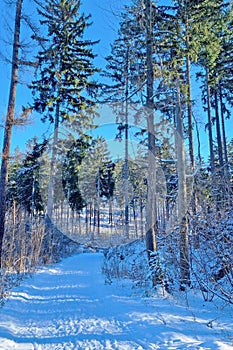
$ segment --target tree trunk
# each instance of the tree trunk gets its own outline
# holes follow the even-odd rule
[[[90,201],[89,208],[89,234],[91,232],[92,228],[92,215],[93,207],[91,202]]]
[[[185,286],[190,285],[190,278],[189,255],[189,246],[188,233],[187,210],[187,191],[186,186],[185,163],[185,159],[184,136],[183,119],[181,107],[180,94],[179,82],[177,80],[177,87],[176,85],[177,93],[176,120],[176,142],[177,162],[178,184],[178,217],[180,229],[180,279],[181,289],[185,289]]]
[[[78,231],[79,237],[81,235],[82,231],[81,215],[81,214],[82,213],[78,212]]]
[[[89,227],[88,212],[88,205],[87,203],[85,213],[85,217],[86,231],[86,235],[90,234],[89,233]]]
[[[98,171],[97,188],[97,234],[99,237],[100,233],[100,209],[101,205],[100,200],[100,169],[98,166]]]
[[[4,136],[2,151],[1,175],[0,182],[0,259],[2,254],[2,245],[5,227],[6,203],[6,197],[8,178],[8,172],[10,153],[10,146],[11,142],[12,130],[14,123],[14,115],[15,107],[16,91],[18,80],[19,54],[20,42],[19,43],[20,37],[21,15],[22,10],[23,0],[18,0],[16,4],[15,26],[14,31],[14,38],[12,60],[11,83],[10,87],[8,107],[5,125]]]
[[[51,221],[53,217],[54,194],[55,179],[56,165],[57,151],[58,137],[59,119],[60,109],[59,102],[57,102],[56,108],[55,119],[53,137],[52,152],[50,166],[50,170],[49,185],[48,190],[47,211],[47,216]]]
[[[212,177],[212,192],[217,212],[219,209],[218,200],[217,181],[215,170],[215,157],[213,141],[213,132],[211,110],[211,95],[210,91],[209,74],[208,68],[206,68],[206,78],[207,98],[207,104],[208,122],[209,142],[210,161],[210,165]]]
[[[144,232],[143,217],[143,208],[142,193],[140,196],[140,230],[141,238],[142,240],[144,236]],[[141,191],[140,192],[141,194]]]
[[[214,92],[215,105],[215,109],[216,129],[217,140],[218,150],[218,155],[219,161],[218,178],[220,177],[220,183],[218,179],[218,183],[218,202],[220,202],[220,206],[221,208],[225,200],[225,187],[224,174],[224,164],[223,153],[222,140],[220,122],[219,110],[218,101],[218,94],[217,87]]]
[[[223,154],[222,141],[220,124],[219,110],[218,105],[218,97],[217,88],[214,93],[215,103],[215,109],[216,127],[217,140],[218,148],[218,154],[219,160],[220,172],[223,176],[224,168]]]
[[[187,92],[187,99],[188,119],[188,130],[189,148],[189,152],[191,165],[194,170],[195,163],[194,156],[194,150],[193,129],[192,105],[191,86],[191,81],[190,66],[189,47],[189,43],[188,22],[188,14],[186,10],[186,21],[185,25],[186,37],[186,47],[187,51],[186,56],[186,72]]]
[[[125,97],[125,101],[126,99],[125,106],[125,154],[124,175],[124,191],[125,213],[125,234],[126,238],[129,238],[129,153],[128,149],[129,145],[128,134],[129,129],[128,120],[128,109],[129,101],[128,102],[129,91],[129,46],[127,46],[126,57],[126,63],[125,72],[126,76]]]
[[[135,235],[134,235],[137,239],[138,237],[138,227],[137,222],[136,209],[135,200],[133,200],[133,215],[135,230]]]
[[[191,78],[190,67],[189,46],[188,24],[188,17],[187,19],[188,13],[186,16],[186,46],[187,50],[186,57],[186,70],[187,92],[187,99],[188,121],[188,129],[189,149],[189,153],[192,173],[194,173],[195,165],[194,150],[193,129],[193,115],[191,89]],[[193,190],[191,202],[192,212],[194,219],[196,216],[197,212],[196,207],[197,203],[196,192],[196,180],[194,176],[193,183]],[[196,249],[199,248],[199,235],[195,228],[194,229],[193,236],[194,246]]]
[[[112,229],[113,219],[113,197],[110,197],[109,200],[109,223],[111,226]]]
[[[71,210],[71,224],[72,222],[71,233],[73,237],[74,232],[74,228],[75,222],[74,223],[75,219],[75,214],[74,210]]]
[[[225,191],[225,195],[227,195],[227,202],[228,208],[231,208],[231,194],[232,196],[231,189],[230,174],[229,163],[227,147],[227,142],[225,126],[224,111],[224,105],[222,91],[221,86],[219,86],[220,109],[221,117],[222,138],[223,142],[224,158],[224,167]]]
[[[225,168],[227,175],[228,180],[229,178],[229,164],[227,148],[226,133],[225,127],[224,112],[224,106],[222,92],[221,85],[219,89],[220,99],[220,104],[221,118],[222,134],[223,138],[224,156]]]
[[[153,89],[154,80],[153,61],[153,43],[152,18],[151,7],[152,9],[151,0],[146,0],[145,4],[146,6],[146,21],[147,19],[146,28],[146,63],[147,71],[146,69],[147,91],[146,96],[147,118],[148,140],[148,190],[147,194],[146,215],[146,244],[149,260],[151,252],[158,250],[157,249],[157,243],[156,238],[157,234],[156,201],[155,193],[156,179],[155,156],[155,141],[154,118],[154,112]]]
[[[209,75],[208,69],[206,69],[206,80],[207,98],[207,104],[208,122],[209,141],[210,163],[211,169],[212,174],[214,174],[215,167],[214,162],[214,156],[213,141],[213,137],[212,122],[211,109],[210,94]]]

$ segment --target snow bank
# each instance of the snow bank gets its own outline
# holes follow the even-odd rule
[[[146,286],[150,284],[149,277],[149,268],[146,247],[144,241],[140,240],[136,240],[128,244],[121,245],[114,247],[110,248],[105,252],[104,257],[105,257],[102,268],[103,273],[106,275],[106,282],[111,283],[112,279],[117,278],[127,278],[133,281],[134,284],[140,286]]]

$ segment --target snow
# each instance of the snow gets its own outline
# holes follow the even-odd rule
[[[106,349],[133,350],[166,349],[212,350],[216,349],[227,350],[233,349],[233,309],[223,305],[205,302],[198,296],[182,294],[177,298],[168,295],[162,296],[159,292],[152,294],[143,293],[141,288],[133,288],[129,280],[121,278],[113,280],[109,284],[101,271],[104,258],[103,253],[82,253],[65,259],[57,264],[41,268],[30,278],[25,279],[20,286],[14,288],[8,301],[0,310],[0,350],[7,350],[19,349],[23,350],[40,349],[80,349],[95,350]]]

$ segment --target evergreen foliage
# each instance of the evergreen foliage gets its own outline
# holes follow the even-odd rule
[[[34,101],[33,108],[38,112],[43,114],[43,120],[47,119],[53,123],[59,107],[59,122],[68,121],[73,127],[82,132],[82,127],[89,126],[92,122],[98,84],[92,79],[94,74],[98,71],[93,64],[94,55],[92,49],[95,42],[85,39],[85,30],[90,25],[89,21],[90,17],[80,13],[80,1],[74,0],[70,1],[64,0],[48,0],[42,10],[40,7],[38,11],[41,18],[41,24],[47,28],[47,36],[45,48],[38,53],[38,66],[35,78],[31,85]]]
[[[101,167],[99,172],[100,182],[100,196],[103,197],[104,197],[109,200],[109,199],[113,197],[114,193],[115,185],[115,181],[114,174],[115,164],[109,161],[107,162],[105,162]],[[97,180],[97,188],[98,186],[98,178]]]
[[[79,175],[81,168],[81,164],[87,153],[90,146],[90,144],[87,140],[83,139],[78,139],[73,142],[73,144],[68,151],[64,160],[62,172],[63,172],[62,181],[66,197],[70,206],[72,210],[79,212],[85,207],[86,203],[81,194],[79,186]]]
[[[25,158],[22,163],[21,167],[19,167],[16,173],[15,182],[16,186],[14,197],[17,203],[28,211],[28,213],[36,214],[42,214],[45,209],[45,204],[41,195],[40,167],[41,163],[41,157],[46,148],[47,144],[47,140],[42,141],[44,142],[38,143],[35,139],[33,142],[32,150],[28,152]]]

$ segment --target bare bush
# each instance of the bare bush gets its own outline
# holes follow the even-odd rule
[[[232,257],[233,245],[233,218],[232,213],[225,213],[221,214],[214,212],[208,213],[199,221],[198,233],[199,231],[199,240],[200,244],[199,249],[192,249],[192,268],[194,281],[201,290],[205,299],[210,301],[215,295],[233,304],[233,261]]]
[[[40,257],[42,244],[44,236],[44,223],[41,218],[37,218],[26,213],[25,211],[18,208],[18,209],[8,211],[6,219],[5,232],[3,245],[2,264],[1,274],[0,297],[2,298],[6,296],[14,285],[17,285],[24,276],[35,271],[38,265]]]

